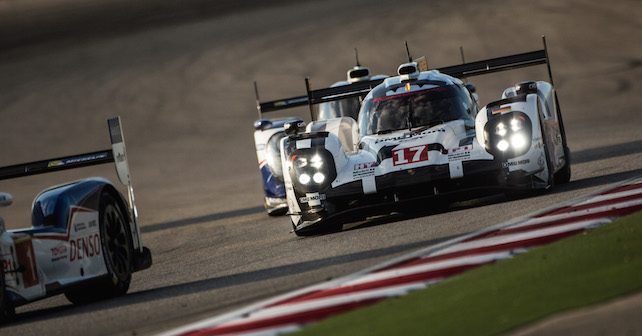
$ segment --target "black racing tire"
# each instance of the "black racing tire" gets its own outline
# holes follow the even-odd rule
[[[564,184],[570,182],[571,176],[571,168],[570,151],[568,147],[564,144],[564,149],[565,163],[563,167],[557,172],[555,174],[554,178],[555,184]]]
[[[96,281],[92,281],[67,291],[65,294],[68,300],[75,304],[84,304],[124,295],[128,291],[133,270],[134,260],[133,246],[126,218],[123,214],[122,210],[115,198],[108,192],[103,192],[100,199],[100,210],[99,214],[101,243],[103,255],[108,275]]]
[[[548,173],[548,187],[543,190],[553,189],[555,183],[555,175],[553,167],[552,158],[550,154],[549,147],[546,141],[546,137],[544,133],[544,125],[542,120],[540,118],[540,126],[542,139],[544,146],[545,160]]]
[[[556,110],[558,121],[559,126],[562,139],[562,144],[564,152],[565,160],[565,164],[559,171],[555,173],[554,180],[556,184],[564,184],[570,182],[571,176],[571,161],[570,150],[568,147],[566,134],[563,119],[561,112],[557,95],[557,92],[555,92],[555,99],[557,110]]]
[[[15,318],[15,309],[11,301],[9,301],[7,293],[5,289],[5,285],[4,270],[0,264],[0,325],[10,322]]]

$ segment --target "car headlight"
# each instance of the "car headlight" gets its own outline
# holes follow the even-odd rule
[[[504,152],[505,151],[509,148],[509,142],[503,139],[497,143],[497,147],[500,151]]]
[[[303,173],[299,175],[299,182],[304,185],[308,185],[309,184],[311,179],[309,174],[305,173]]]
[[[296,182],[297,186],[305,192],[310,192],[319,191],[323,189],[336,178],[336,172],[332,155],[330,152],[324,149],[312,148],[306,149],[297,149],[290,157],[291,168],[290,172],[292,180]]]
[[[325,175],[323,173],[319,172],[318,172],[313,175],[313,181],[318,184],[319,184],[323,183],[325,179]]]
[[[521,150],[525,147],[527,143],[526,139],[522,133],[514,133],[510,138],[510,145],[516,150]]]
[[[529,117],[521,111],[513,111],[512,112],[497,116],[489,120],[484,128],[485,144],[486,149],[492,154],[504,158],[510,158],[519,156],[525,154],[530,147],[532,136],[532,125]]]
[[[507,129],[504,123],[500,122],[496,125],[495,132],[498,136],[503,137],[507,134]]]
[[[310,160],[310,163],[312,167],[318,169],[322,167],[323,165],[323,160],[321,156],[317,154],[315,156],[314,154]]]

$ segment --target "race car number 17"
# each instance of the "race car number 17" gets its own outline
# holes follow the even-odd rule
[[[428,160],[428,147],[424,145],[419,146],[404,148],[392,151],[393,157],[393,166],[401,165],[419,162]]]

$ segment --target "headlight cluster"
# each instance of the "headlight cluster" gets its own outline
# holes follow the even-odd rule
[[[490,120],[486,125],[484,131],[486,148],[494,155],[502,157],[514,157],[522,155],[526,153],[530,147],[532,135],[532,125],[530,119],[526,114],[518,111],[513,112],[501,115]]]
[[[334,165],[334,161],[331,154],[327,150],[311,149],[296,150],[291,156],[290,160],[292,168],[291,173],[292,180],[298,182],[299,186],[305,191],[318,191],[326,186],[329,182],[333,181],[336,176]]]

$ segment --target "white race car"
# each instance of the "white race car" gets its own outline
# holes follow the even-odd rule
[[[306,235],[340,229],[345,219],[365,218],[367,214],[379,211],[392,211],[386,205],[394,205],[398,202],[445,195],[473,195],[475,191],[491,192],[550,188],[555,183],[564,183],[570,180],[570,160],[561,115],[552,82],[545,40],[545,49],[421,72],[417,62],[402,64],[398,69],[398,76],[388,78],[369,92],[362,104],[357,123],[351,118],[339,118],[311,122],[303,133],[301,122],[285,123],[287,136],[281,142],[282,165],[290,217],[296,235]],[[547,64],[551,81],[525,82],[506,88],[500,100],[493,102],[478,110],[474,86],[462,82],[462,78],[537,64]],[[327,94],[309,95],[309,99],[332,99],[338,95],[351,93],[334,91]]]
[[[310,109],[311,120],[322,120],[340,117],[348,117],[356,119],[360,106],[360,101],[368,91],[359,90],[359,96],[354,95],[324,102],[310,102],[307,95],[265,102],[259,102],[258,91],[255,82],[255,90],[257,98],[257,109],[259,113],[259,119],[254,124],[255,131],[254,136],[257,155],[264,191],[264,207],[269,215],[280,215],[286,212],[287,208],[285,189],[281,167],[279,142],[285,135],[283,125],[288,122],[298,121],[302,119],[294,117],[277,119],[265,119],[263,115],[265,113],[301,106],[309,105]],[[369,89],[380,83],[387,76],[381,75],[370,75],[370,70],[366,67],[360,65],[357,57],[357,65],[347,71],[347,80],[334,83],[331,88],[339,88],[351,90],[358,88],[365,88]],[[310,84],[306,79],[306,87],[310,92]]]
[[[32,226],[24,229],[6,230],[4,222],[0,217],[0,323],[13,319],[15,307],[63,292],[72,303],[84,303],[125,294],[129,287],[132,273],[150,267],[152,262],[150,250],[142,244],[127,159],[124,139],[119,117],[108,119],[109,131],[112,145],[111,149],[71,156],[9,166],[0,168],[0,180],[114,162],[119,179],[127,188],[128,198],[123,197],[110,182],[103,178],[88,178],[49,188],[41,192],[34,200],[32,207]],[[12,204],[12,195],[2,192],[0,196],[0,208]]]

